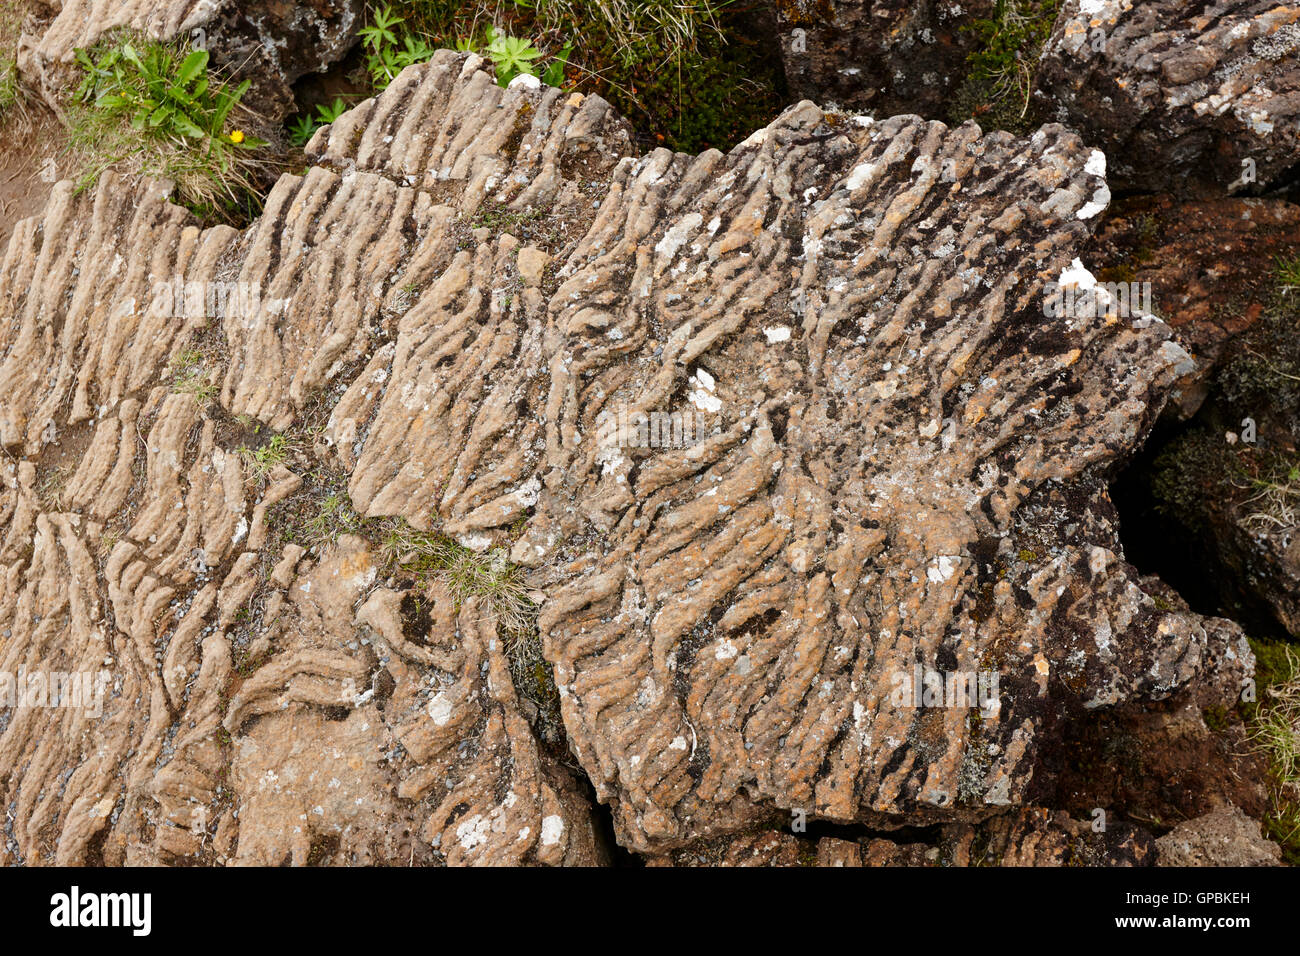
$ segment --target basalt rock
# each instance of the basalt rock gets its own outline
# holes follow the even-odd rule
[[[1262,319],[1277,287],[1276,265],[1300,246],[1300,205],[1277,199],[1234,198],[1182,201],[1166,196],[1137,197],[1115,203],[1083,255],[1103,282],[1136,283],[1150,294],[1152,309],[1174,329],[1178,340],[1196,359],[1196,367],[1178,382],[1164,413],[1171,420],[1189,420],[1203,404],[1216,371],[1233,352],[1233,343]]]
[[[309,72],[323,72],[343,57],[354,43],[364,6],[361,0],[308,0],[292,3],[263,0],[253,3],[230,0],[136,0],[107,4],[91,0],[62,0],[52,21],[40,36],[26,36],[19,46],[18,70],[57,110],[62,92],[74,74],[74,49],[89,46],[114,30],[138,31],[159,40],[179,39],[209,49],[215,63],[255,82],[244,103],[274,121],[295,111],[292,83]]]
[[[949,824],[895,838],[888,835],[801,836],[788,830],[768,830],[698,843],[650,861],[655,866],[791,867],[796,866],[845,867],[1058,866],[1148,866],[1155,860],[1155,841],[1147,831],[1126,822],[1108,826],[1104,821],[1079,821],[1064,813],[1035,808],[1000,814],[981,824]]]
[[[1214,812],[1180,824],[1168,834],[1156,841],[1159,866],[1277,866],[1281,863],[1278,847],[1263,837],[1258,824],[1236,807],[1229,805]]]
[[[1106,151],[1112,188],[1177,191],[1212,197],[1243,190],[1250,191],[1286,181],[1300,161],[1300,7],[1271,0],[1222,0],[1198,5],[1166,0],[1065,0],[1040,62],[1036,92],[1048,116],[1080,131],[1086,142]]]
[[[905,116],[879,122],[799,104],[729,153],[634,155],[629,127],[603,102],[518,79],[503,91],[480,57],[442,52],[315,135],[305,176],[282,176],[249,229],[200,229],[152,183],[132,192],[110,176],[90,195],[59,183],[42,218],[19,224],[0,268],[0,441],[10,453],[0,507],[0,661],[5,671],[107,672],[102,710],[44,706],[0,712],[0,783],[6,862],[594,862],[605,852],[573,762],[611,811],[620,844],[656,859],[735,833],[764,833],[799,811],[811,822],[863,827],[1012,826],[1030,812],[1031,786],[1062,719],[1168,698],[1193,686],[1234,688],[1254,661],[1215,653],[1225,627],[1153,599],[1121,556],[1105,476],[1146,433],[1187,356],[1155,317],[1049,315],[1047,284],[1090,285],[1076,254],[1108,197],[1103,156],[1057,125],[1024,139]],[[545,744],[510,678],[512,653],[492,604],[413,584],[363,535],[315,544],[291,516],[326,504],[316,489],[329,475],[362,520],[402,520],[521,565],[540,608],[538,641],[558,695],[568,753]],[[294,450],[269,467],[239,447],[264,442],[269,428]],[[204,288],[236,288],[239,307],[204,308]]]
[[[993,15],[994,0],[905,2],[901,0],[782,0],[775,4],[784,70],[792,94],[883,115],[913,113],[942,119],[947,113],[949,101],[968,73],[967,56],[979,46],[976,36],[968,29],[975,20]]]

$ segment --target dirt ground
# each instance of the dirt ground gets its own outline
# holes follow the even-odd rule
[[[43,207],[55,182],[72,174],[64,162],[65,132],[55,117],[45,109],[29,107],[27,118],[15,117],[0,127],[0,249],[5,248],[16,224],[23,219],[35,214]]]

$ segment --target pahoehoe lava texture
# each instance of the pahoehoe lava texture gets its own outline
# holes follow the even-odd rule
[[[1020,812],[1051,724],[1064,715],[1164,697],[1210,676],[1229,687],[1254,664],[1238,628],[1154,602],[1119,555],[1104,479],[1149,428],[1186,357],[1157,318],[1045,318],[1044,287],[1068,268],[1107,196],[1102,157],[1058,125],[1024,138],[902,117],[877,122],[799,104],[729,153],[634,155],[628,127],[602,101],[517,81],[504,91],[478,56],[442,52],[315,135],[305,176],[283,176],[249,229],[200,229],[153,184],[131,192],[110,176],[90,195],[60,183],[42,217],[19,224],[0,268],[0,440],[8,450],[0,506],[0,670],[109,671],[104,713],[32,708],[0,717],[0,802],[7,810],[0,862],[595,862],[603,856],[590,806],[565,762],[537,743],[517,700],[492,611],[435,590],[423,634],[402,619],[403,587],[380,577],[375,543],[350,535],[315,553],[269,534],[267,515],[305,479],[292,459],[259,477],[236,451],[235,422],[311,432],[315,464],[342,472],[357,511],[443,529],[474,549],[506,548],[539,594],[541,647],[553,670],[571,751],[629,850],[660,856],[741,830],[760,832],[796,809],[833,824],[965,826],[1004,813],[1008,830],[1043,825]],[[987,711],[891,705],[892,677],[919,664],[944,671],[997,671],[1001,702]],[[155,285],[175,277],[260,286],[255,313],[173,319],[153,307]],[[689,447],[636,447],[607,426],[639,411],[699,416],[705,437]],[[168,385],[167,366],[199,342],[220,388],[210,404]]]

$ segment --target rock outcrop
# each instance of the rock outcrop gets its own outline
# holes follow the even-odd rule
[[[1079,131],[1087,143],[1106,151],[1113,188],[1185,192],[1213,197],[1243,190],[1251,191],[1292,178],[1300,158],[1300,7],[1271,0],[1218,0],[1200,5],[1174,0],[1065,0],[1039,65],[1036,93],[1050,117]]]
[[[1281,863],[1278,847],[1262,837],[1258,823],[1230,804],[1204,816],[1182,823],[1156,842],[1159,866],[1275,866]]]
[[[910,112],[937,119],[946,116],[948,103],[968,73],[967,57],[979,44],[969,28],[977,19],[990,17],[996,4],[991,0],[905,2],[901,0],[781,0],[775,4],[783,65],[790,92],[795,95],[883,116]]]
[[[634,155],[628,127],[603,102],[517,80],[502,91],[481,57],[442,52],[315,135],[305,176],[283,176],[248,230],[200,229],[150,184],[133,193],[110,176],[88,196],[59,183],[42,218],[19,224],[0,269],[0,441],[10,454],[0,506],[0,670],[107,674],[101,709],[43,706],[0,712],[0,801],[7,809],[3,862],[596,862],[607,852],[568,755],[539,741],[511,680],[510,645],[490,604],[411,584],[361,535],[314,543],[303,533],[328,479],[359,516],[441,531],[476,551],[509,552],[539,602],[538,634],[574,763],[611,811],[619,844],[656,859],[805,818],[889,830],[903,825],[1045,829],[1042,859],[1065,860],[1082,823],[1048,828],[1030,787],[1061,721],[1212,685],[1229,699],[1254,664],[1236,628],[1154,600],[1124,560],[1110,517],[1105,475],[1149,429],[1187,358],[1155,317],[1057,310],[1051,285],[1084,291],[1094,280],[1074,257],[1108,198],[1103,156],[1057,125],[1023,139],[904,116],[880,122],[799,104],[729,153]],[[240,446],[265,443],[269,428],[294,452],[264,468]],[[213,311],[212,288],[236,297]]]
[[[108,4],[92,0],[65,0],[54,4],[57,14],[42,35],[25,37],[19,49],[18,69],[57,111],[61,92],[73,77],[74,50],[89,47],[113,30],[136,30],[159,40],[179,39],[210,50],[215,63],[255,81],[245,103],[273,121],[295,111],[292,83],[309,72],[322,72],[340,60],[354,43],[364,5],[362,0],[307,0],[293,3],[229,0],[133,0]]]

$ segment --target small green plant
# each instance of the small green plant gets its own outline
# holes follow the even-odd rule
[[[319,510],[303,523],[302,537],[308,545],[318,547],[334,542],[343,534],[357,533],[363,530],[365,521],[352,507],[350,498],[345,490],[327,494],[320,502]]]
[[[84,74],[70,109],[70,139],[75,150],[89,157],[79,186],[89,187],[104,169],[131,162],[140,173],[165,177],[176,183],[179,201],[203,217],[228,218],[244,210],[257,193],[255,183],[263,163],[254,153],[268,143],[237,126],[227,126],[250,85],[248,79],[234,86],[209,73],[209,53],[141,38],[102,41],[92,49],[77,49],[74,56]]]
[[[336,97],[332,104],[326,105],[317,105],[314,117],[309,114],[300,117],[288,127],[291,140],[298,146],[306,145],[318,129],[325,125],[332,124],[348,109],[347,105],[341,97]]]
[[[260,482],[265,481],[273,470],[286,462],[291,448],[289,438],[283,434],[275,434],[266,443],[254,449],[242,446],[237,450],[246,463],[252,476]]]
[[[291,141],[298,146],[305,146],[310,140],[320,126],[310,115],[302,115],[288,126]]]
[[[175,393],[192,395],[200,406],[205,407],[215,400],[218,389],[203,365],[203,354],[196,349],[182,349],[172,361],[171,366],[173,373],[172,388]]]
[[[542,52],[532,45],[531,40],[510,35],[488,28],[488,37],[487,54],[494,64],[498,84],[505,87],[517,76],[522,74],[535,75],[534,62],[542,57]]]
[[[1032,90],[1038,57],[1054,24],[1061,0],[996,0],[992,17],[975,20],[964,28],[975,37],[978,46],[967,58],[969,72],[954,101],[953,120],[962,121],[973,116],[986,126],[1019,131],[1028,124]]]
[[[569,59],[573,52],[573,44],[567,44],[553,58],[542,74],[542,82],[549,86],[560,88],[564,86],[565,80],[565,73]]]
[[[389,5],[384,5],[373,12],[369,24],[359,31],[366,59],[366,69],[376,90],[383,91],[407,66],[429,60],[437,50],[422,37],[403,30],[399,43],[398,31],[406,21],[404,17],[397,16]]]
[[[332,104],[328,105],[318,105],[317,110],[318,118],[322,124],[330,124],[334,122],[347,111],[347,105],[341,97],[336,97]]]
[[[420,532],[399,519],[389,523],[383,535],[382,550],[389,567],[402,567],[422,577],[444,583],[458,606],[471,596],[481,596],[489,602],[511,646],[533,630],[536,612],[522,579],[522,571],[508,562],[504,551],[500,549],[480,554],[437,532]]]

